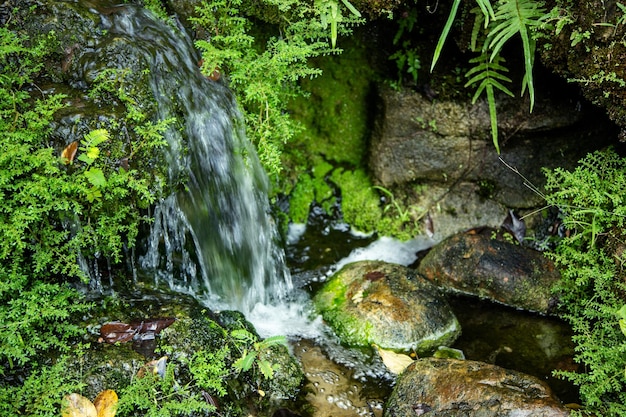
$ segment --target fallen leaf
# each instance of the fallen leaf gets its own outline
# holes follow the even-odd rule
[[[120,322],[110,322],[102,325],[100,330],[100,334],[104,341],[111,344],[119,342],[122,343],[132,340],[136,333],[136,329],[129,324]]]
[[[389,371],[397,375],[401,373],[414,361],[411,357],[407,355],[394,352],[393,351],[380,348],[378,345],[374,344],[374,346],[380,356],[382,361]]]
[[[118,397],[115,391],[109,389],[103,391],[98,394],[93,403],[97,411],[97,417],[114,417],[116,413],[117,409],[118,401]]]
[[[513,211],[514,210],[510,210],[507,216],[503,222],[502,227],[503,228],[511,233],[519,243],[523,243],[525,236],[526,230],[526,226],[524,220],[518,217]]]
[[[138,378],[142,378],[148,373],[152,373],[153,375],[157,375],[162,378],[166,377],[165,376],[167,362],[168,356],[163,356],[157,360],[153,360],[147,363],[141,368],[138,371],[136,375]]]
[[[71,164],[73,161],[77,151],[78,143],[77,141],[73,141],[73,142],[66,146],[64,150],[62,152],[61,157],[65,165]]]
[[[62,417],[98,417],[97,411],[93,403],[83,396],[77,393],[73,393],[65,396],[64,399],[62,409]]]
[[[176,318],[160,318],[141,321],[134,321],[130,323],[116,322],[109,322],[102,325],[100,332],[102,339],[108,343],[114,343],[118,342],[122,343],[127,342],[133,339],[144,340],[151,340],[155,338],[155,335],[175,322]]]

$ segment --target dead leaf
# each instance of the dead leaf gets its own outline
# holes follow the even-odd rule
[[[502,225],[502,229],[503,228],[511,233],[519,243],[523,243],[525,236],[526,230],[526,226],[524,220],[518,217],[513,211],[514,210],[510,210]]]
[[[394,352],[393,351],[380,348],[378,345],[374,344],[373,345],[380,356],[384,364],[389,370],[391,372],[397,375],[401,373],[414,361],[411,357],[407,355]]]
[[[111,344],[119,342],[122,343],[132,340],[136,333],[136,329],[129,324],[120,322],[110,322],[102,325],[100,330],[100,334],[104,341]]]
[[[100,330],[100,334],[103,340],[108,343],[127,342],[133,339],[144,340],[153,340],[158,333],[175,322],[176,318],[160,318],[158,319],[152,319],[141,321],[134,321],[130,323],[116,322],[110,322],[103,324]]]
[[[116,413],[118,404],[118,397],[115,391],[109,389],[103,391],[98,394],[93,403],[97,411],[97,417],[114,417]]]
[[[138,371],[136,375],[138,378],[142,378],[148,373],[152,373],[153,375],[157,375],[164,379],[166,370],[168,356],[163,356],[157,360],[153,360],[147,363],[141,368]]]
[[[66,164],[67,165],[72,163],[77,152],[78,141],[73,141],[73,142],[66,146],[64,150],[62,152],[61,157],[65,165]]]
[[[98,413],[93,403],[83,396],[77,393],[71,393],[73,394],[65,395],[62,408],[62,417],[98,417]]]

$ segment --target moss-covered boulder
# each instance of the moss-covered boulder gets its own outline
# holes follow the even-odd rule
[[[422,275],[436,284],[448,290],[478,297],[526,310],[547,313],[557,304],[551,292],[552,287],[561,276],[552,261],[543,256],[540,252],[500,238],[494,229],[485,228],[457,234],[436,245],[421,261],[418,270]]]
[[[419,353],[426,353],[439,346],[451,344],[460,333],[460,327],[457,320],[447,302],[436,287],[410,269],[403,266],[377,261],[362,261],[347,265],[332,276],[322,289],[314,297],[315,307],[344,343],[355,346],[366,346],[375,344],[383,348],[401,351],[415,350]]]

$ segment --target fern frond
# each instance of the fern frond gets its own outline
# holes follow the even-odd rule
[[[489,31],[487,44],[491,54],[490,59],[493,61],[500,53],[505,43],[518,33],[521,37],[524,55],[524,61],[525,73],[522,91],[527,85],[530,98],[530,110],[531,113],[534,105],[534,88],[532,74],[532,69],[534,61],[535,44],[530,33],[531,29],[539,25],[544,14],[543,1],[529,0],[500,0],[498,4],[498,8],[495,14],[495,27]]]
[[[484,17],[484,29],[485,27],[486,29],[489,24],[491,18],[492,21],[496,19],[493,8],[491,4],[490,0],[476,0],[476,2],[478,6],[482,12],[482,16]]]
[[[432,72],[438,60],[452,25],[455,19],[461,0],[454,0],[450,13],[446,22],[443,29],[437,44],[435,50],[430,70]]]
[[[500,152],[498,138],[497,113],[495,97],[495,89],[513,97],[513,93],[501,82],[511,82],[511,79],[502,73],[509,70],[501,64],[505,59],[497,55],[492,62],[487,51],[478,57],[474,58],[468,62],[477,64],[466,73],[466,77],[469,79],[465,85],[467,87],[478,84],[471,103],[475,103],[484,92],[487,98],[489,108],[492,137],[493,143],[498,155]]]

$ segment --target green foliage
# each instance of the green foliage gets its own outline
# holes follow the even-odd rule
[[[331,44],[334,49],[336,46],[338,24],[344,20],[342,14],[339,4],[336,0],[315,0],[315,7],[320,15],[321,23],[323,29],[326,29],[329,23],[331,27]],[[362,17],[360,13],[348,0],[341,0],[344,5],[352,14],[358,18]]]
[[[52,366],[38,367],[33,370],[22,386],[0,385],[0,415],[6,416],[58,417],[63,396],[72,392],[79,392],[84,384],[77,382],[67,369],[70,360],[66,355],[55,362]],[[72,355],[76,357],[76,351]]]
[[[301,128],[287,113],[287,102],[301,94],[297,80],[319,76],[321,71],[308,65],[308,58],[340,51],[328,46],[323,40],[327,32],[325,24],[351,23],[333,11],[332,1],[317,2],[315,7],[306,3],[283,0],[279,1],[263,0],[266,5],[277,5],[281,15],[273,36],[255,38],[252,33],[253,27],[251,22],[241,9],[241,0],[215,0],[202,3],[197,9],[198,17],[193,20],[196,26],[204,30],[208,37],[197,41],[196,45],[202,53],[202,72],[211,76],[216,70],[224,77],[228,77],[230,85],[243,109],[248,137],[256,145],[259,158],[270,175],[276,175],[283,169],[280,157],[284,146]],[[326,20],[319,21],[319,15]]]
[[[158,195],[158,187],[149,188],[147,184],[154,170],[134,170],[127,161],[162,146],[162,123],[148,123],[137,107],[125,113],[135,121],[137,136],[115,141],[109,130],[99,129],[86,134],[81,143],[76,159],[62,154],[63,144],[53,142],[50,129],[55,113],[65,106],[63,96],[46,94],[36,87],[35,79],[45,76],[46,54],[54,50],[54,34],[50,33],[40,39],[21,39],[4,26],[0,31],[0,122],[0,234],[0,359],[1,369],[0,398],[13,397],[14,410],[3,415],[53,415],[57,415],[62,391],[66,393],[72,385],[63,373],[63,360],[52,366],[44,366],[45,358],[75,351],[77,342],[86,330],[74,322],[90,308],[73,285],[88,278],[79,266],[79,259],[105,255],[114,264],[121,261],[125,249],[134,245],[140,223],[146,220],[141,213]],[[6,382],[19,380],[21,385],[11,386]],[[130,103],[133,97],[126,95],[124,103]],[[120,161],[126,157],[126,167]]]
[[[565,213],[565,225],[571,232],[558,246],[552,256],[562,270],[562,278],[556,288],[561,301],[564,317],[570,322],[575,333],[573,339],[576,344],[575,360],[582,365],[581,373],[560,370],[557,374],[570,380],[580,387],[581,399],[588,410],[596,415],[617,416],[626,414],[626,338],[621,330],[620,323],[622,309],[626,301],[626,285],[623,262],[616,250],[626,244],[626,234],[623,230],[626,222],[626,208],[623,191],[626,186],[626,160],[621,158],[612,150],[594,152],[584,158],[576,169],[570,172],[562,169],[547,172],[548,203],[555,205]]]
[[[533,111],[535,97],[533,77],[533,69],[535,50],[535,33],[542,25],[548,15],[543,8],[545,2],[538,0],[498,0],[495,12],[489,0],[477,0],[478,7],[472,10],[476,16],[471,44],[473,50],[481,54],[478,58],[474,58],[469,62],[479,64],[468,72],[467,77],[473,77],[465,86],[477,84],[477,92],[473,99],[474,103],[480,94],[486,93],[489,106],[493,142],[499,154],[496,107],[494,88],[511,95],[510,90],[503,85],[501,81],[511,82],[509,78],[497,72],[506,70],[500,64],[503,60],[500,54],[503,48],[512,38],[517,36],[521,39],[524,59],[524,75],[521,88],[522,94],[528,89],[530,100],[530,111]],[[436,47],[430,71],[434,69],[453,24],[457,14],[460,0],[455,0]],[[484,30],[484,41],[480,49],[476,45]],[[485,72],[481,76],[480,71]]]
[[[173,417],[198,413],[207,414],[216,410],[215,406],[208,403],[199,391],[195,390],[192,384],[181,385],[177,381],[175,375],[175,368],[174,364],[168,364],[164,377],[148,371],[143,377],[135,377],[130,385],[120,391],[117,417],[130,416],[143,415],[151,417]]]
[[[472,59],[469,62],[476,65],[466,73],[466,77],[470,78],[465,85],[467,87],[477,84],[476,90],[472,99],[472,103],[476,102],[482,93],[485,93],[487,98],[490,116],[490,120],[493,144],[497,152],[500,153],[498,138],[497,111],[496,107],[495,92],[494,88],[510,96],[514,96],[512,92],[502,84],[502,81],[511,83],[511,79],[501,73],[509,70],[500,63],[504,62],[504,58],[497,56],[492,62],[486,52],[477,57]]]
[[[236,329],[231,332],[231,336],[238,346],[242,356],[233,363],[233,368],[241,372],[249,371],[255,364],[265,379],[269,379],[273,378],[274,372],[278,369],[278,365],[272,363],[262,357],[262,352],[267,350],[274,346],[282,345],[287,347],[287,342],[285,336],[273,336],[259,341],[255,335],[244,329]]]

